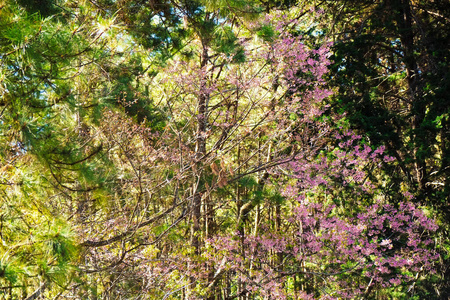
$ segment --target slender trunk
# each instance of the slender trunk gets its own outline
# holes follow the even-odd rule
[[[414,144],[413,148],[415,181],[420,192],[425,192],[427,179],[427,165],[425,161],[424,155],[421,154],[421,149],[426,143],[420,127],[424,120],[426,111],[425,103],[422,98],[422,93],[420,85],[420,78],[421,76],[415,56],[414,51],[414,37],[411,6],[409,0],[399,0],[400,9],[399,20],[400,37],[404,52],[404,61],[406,69],[408,88],[410,100],[410,109],[413,116],[412,121],[413,138]]]
[[[209,96],[207,92],[207,80],[206,75],[201,79],[198,101],[197,125],[196,132],[195,160],[193,163],[193,176],[194,180],[192,190],[192,195],[193,199],[192,204],[192,221],[193,221],[191,229],[191,246],[193,247],[195,256],[200,255],[202,226],[201,225],[201,215],[202,195],[201,191],[203,186],[203,162],[202,160],[206,153],[206,141],[207,117],[207,103]],[[203,71],[208,61],[208,51],[207,46],[204,42],[202,52],[200,63],[200,67]],[[191,276],[189,290],[187,294],[188,299],[190,296],[190,289],[196,286],[195,278]]]
[[[275,207],[275,221],[276,231],[277,233],[281,233],[281,211],[280,204],[277,203]],[[283,271],[283,267],[282,265],[284,257],[283,253],[279,252],[277,255],[278,261],[276,262],[278,266],[278,272],[282,272]]]
[[[209,96],[206,90],[207,90],[206,75],[202,80],[200,87],[200,94],[198,100],[197,126],[196,135],[195,163],[196,167],[194,171],[196,180],[195,179],[193,190],[193,232],[192,245],[195,249],[196,254],[199,254],[199,236],[200,232],[201,204],[202,195],[200,194],[199,189],[202,184],[201,179],[203,166],[202,159],[206,153],[206,142],[207,120],[207,101]],[[205,44],[203,48],[200,66],[202,70],[206,66],[208,59],[208,52],[207,47]]]

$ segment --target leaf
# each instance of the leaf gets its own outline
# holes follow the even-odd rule
[[[227,181],[226,177],[219,177],[218,184],[219,187],[222,188],[227,185],[228,181]]]
[[[212,162],[210,166],[211,168],[213,173],[218,176],[220,172],[220,171],[217,165],[213,162],[213,164]]]

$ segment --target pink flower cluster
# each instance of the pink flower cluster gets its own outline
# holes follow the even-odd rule
[[[327,292],[321,299],[326,296],[330,299],[350,299],[364,294],[365,290],[372,285],[383,288],[413,281],[418,272],[431,272],[433,263],[439,256],[429,247],[432,242],[428,234],[437,229],[436,224],[425,216],[421,210],[408,203],[400,203],[397,208],[388,204],[375,204],[362,211],[355,217],[343,217],[338,215],[336,206],[310,203],[305,205],[300,203],[291,212],[284,215],[285,225],[291,227],[290,234],[266,228],[256,235],[219,236],[210,241],[214,251],[209,255],[210,262],[217,266],[222,259],[226,260],[225,270],[234,274],[248,286],[248,290],[263,297],[277,295],[277,300],[295,296],[295,292],[285,288],[288,279],[296,276],[310,282],[319,281]]]

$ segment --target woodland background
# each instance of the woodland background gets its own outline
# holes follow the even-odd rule
[[[435,299],[450,298],[450,139],[450,83],[449,60],[450,7],[445,0],[287,0],[283,1],[243,0],[78,0],[13,0],[0,3],[0,299]]]

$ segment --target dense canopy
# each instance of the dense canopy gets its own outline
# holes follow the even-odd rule
[[[449,58],[450,7],[441,1],[409,0],[344,1],[182,0],[76,0],[7,0],[0,3],[0,299],[317,299],[447,299],[450,295],[450,223],[450,81]]]

